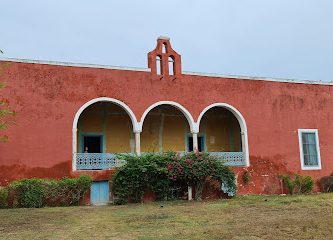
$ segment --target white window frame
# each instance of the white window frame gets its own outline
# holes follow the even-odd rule
[[[318,129],[298,129],[299,144],[299,148],[301,165],[301,169],[304,170],[321,170],[321,162],[320,151],[319,142]],[[302,140],[302,133],[315,133],[316,146],[317,154],[318,165],[314,166],[306,166],[304,163],[303,143]]]

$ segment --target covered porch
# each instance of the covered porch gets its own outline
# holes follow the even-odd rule
[[[100,170],[113,169],[127,163],[117,157],[121,153],[132,154],[158,153],[170,151],[177,152],[181,155],[192,151],[207,152],[222,159],[226,165],[233,166],[246,166],[246,155],[243,149],[243,142],[242,131],[238,120],[231,111],[222,107],[214,107],[204,110],[196,123],[188,112],[176,105],[168,104],[157,104],[146,110],[140,122],[137,122],[133,113],[127,106],[103,99],[103,101],[98,101],[85,107],[80,114],[77,120],[77,127],[75,130],[75,151],[73,151],[73,170]]]

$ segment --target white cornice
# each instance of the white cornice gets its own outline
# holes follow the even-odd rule
[[[259,77],[246,76],[232,75],[219,74],[211,73],[188,72],[182,72],[183,74],[188,75],[200,76],[211,77],[224,78],[228,78],[244,80],[248,80],[265,81],[276,82],[293,83],[308,84],[327,85],[333,85],[333,82],[316,81],[308,80],[288,79],[279,78]]]
[[[65,66],[76,67],[95,68],[107,69],[120,70],[137,71],[150,72],[150,68],[136,68],[132,67],[114,66],[107,65],[91,64],[80,63],[64,62],[51,61],[39,60],[22,59],[8,58],[0,58],[0,61],[2,61],[17,62],[24,63],[43,64],[48,65]]]
[[[290,83],[305,84],[328,85],[333,85],[333,81],[328,82],[322,81],[306,80],[290,79],[276,78],[262,77],[244,76],[234,75],[230,75],[211,73],[189,72],[183,71],[182,74],[186,75],[201,76],[210,77],[235,79],[246,80],[262,81],[277,82]],[[95,68],[108,69],[119,70],[136,71],[149,72],[152,70],[149,68],[137,68],[133,67],[113,66],[108,65],[88,64],[82,63],[60,62],[55,61],[35,60],[24,59],[6,58],[0,58],[0,61],[18,62],[25,63],[41,64],[52,65],[63,66],[78,67]]]

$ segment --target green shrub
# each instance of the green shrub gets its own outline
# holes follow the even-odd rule
[[[112,193],[118,198],[126,201],[137,202],[141,202],[144,194],[146,190],[152,190],[156,195],[157,200],[166,200],[170,199],[170,190],[174,184],[168,177],[167,174],[166,164],[171,157],[175,155],[174,153],[155,154],[149,153],[140,156],[127,154],[117,156],[120,158],[126,160],[127,163],[123,166],[119,168],[112,178]]]
[[[124,205],[128,203],[128,201],[124,199],[114,199],[113,202],[114,205]]]
[[[0,187],[0,208],[6,208],[8,205],[8,188],[4,187]]]
[[[326,176],[321,178],[320,181],[321,188],[323,192],[333,192],[333,178],[332,173],[330,176]]]
[[[10,184],[10,190],[13,196],[13,207],[39,208],[45,206],[62,206],[77,205],[84,195],[89,189],[91,185],[92,181],[91,177],[86,175],[82,175],[77,178],[63,178],[59,180],[39,179],[34,178],[32,179],[23,179],[15,181]]]
[[[292,194],[290,195],[294,194],[295,184],[293,180],[292,181],[291,176],[287,175],[283,176],[281,176],[282,181],[285,185],[288,190],[289,194]]]
[[[244,171],[244,172],[242,176],[243,183],[246,185],[248,185],[250,181],[250,173],[248,171]]]
[[[169,200],[179,197],[179,192],[189,186],[195,186],[195,200],[201,200],[203,187],[207,183],[212,179],[218,181],[223,190],[231,196],[235,195],[236,191],[235,175],[229,168],[225,166],[221,160],[206,153],[189,153],[181,157],[174,152],[159,154],[143,154],[142,156],[130,155],[120,155],[119,157],[127,161],[127,164],[119,168],[112,178],[112,190],[114,195],[119,199],[134,202],[141,202],[144,194],[148,190],[154,191],[157,200]]]
[[[44,180],[40,179],[32,178],[34,179],[24,179],[15,181],[10,184],[10,190],[11,188],[14,192],[14,199],[15,203],[17,203],[19,207],[32,208],[39,208],[43,206],[44,206],[45,193],[46,191],[45,187]]]
[[[308,193],[312,192],[314,185],[314,180],[309,176],[304,176],[298,174],[294,174],[290,175],[285,175],[280,177],[287,188],[290,195],[291,194],[298,193],[296,194],[304,193]]]
[[[75,178],[63,178],[57,181],[57,188],[56,192],[60,202],[63,205],[78,205],[80,200],[82,199],[85,193],[89,190],[92,183],[92,180],[90,176],[84,175],[79,176],[81,177]]]
[[[308,193],[312,192],[314,185],[314,181],[310,176],[306,176],[298,175],[295,178],[295,183],[298,190],[298,193]]]
[[[219,181],[222,186],[222,190],[230,196],[235,196],[237,188],[235,181],[235,176],[229,167],[225,166],[219,158],[212,156],[207,153],[192,152],[185,155],[179,159],[173,159],[173,161],[169,162],[167,167],[169,177],[174,181],[180,181],[185,183],[190,186],[194,186],[195,190],[195,200],[202,200],[202,195],[203,189],[205,185],[209,179],[214,179]]]

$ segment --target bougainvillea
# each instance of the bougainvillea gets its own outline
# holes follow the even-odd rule
[[[206,182],[210,179],[214,179],[220,182],[224,187],[228,191],[229,195],[235,195],[236,189],[235,176],[233,172],[219,159],[206,153],[194,152],[196,153],[189,153],[179,158],[175,158],[169,162],[167,167],[168,171],[168,175],[171,180],[185,182],[189,186],[194,186],[195,190],[195,200],[201,200],[203,188]]]
[[[181,156],[173,152],[167,153],[155,154],[151,153],[139,156],[129,154],[118,156],[128,162],[118,169],[112,178],[112,190],[114,195],[123,202],[131,201],[132,202],[141,202],[146,191],[153,191],[156,195],[157,199],[165,200],[177,198],[177,191],[187,186],[193,186],[195,189],[195,200],[202,200],[202,193],[205,183],[214,180],[218,182],[218,186],[220,190],[227,192],[229,196],[235,195],[236,190],[235,175],[221,160],[206,153],[191,153]]]

